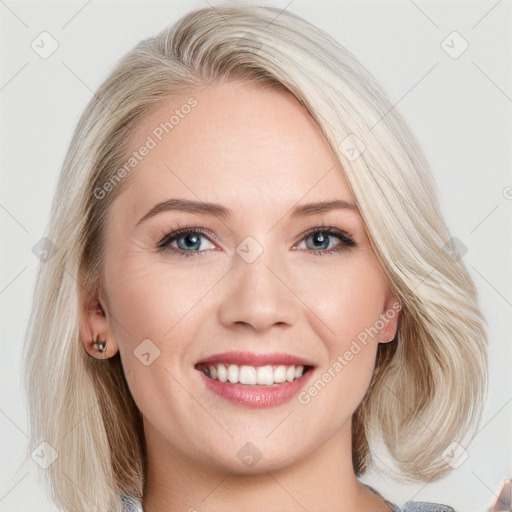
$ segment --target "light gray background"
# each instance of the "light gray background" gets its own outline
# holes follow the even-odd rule
[[[478,288],[489,331],[490,388],[480,432],[468,448],[469,458],[446,478],[431,484],[402,485],[390,484],[382,474],[362,478],[397,503],[410,499],[450,503],[459,512],[478,512],[488,509],[503,479],[512,476],[512,454],[511,315],[512,311],[511,244],[512,177],[511,170],[512,51],[511,46],[512,0],[471,1],[329,1],[281,0],[268,3],[297,13],[322,28],[353,52],[381,83],[407,119],[427,154],[438,184],[443,211],[453,234],[469,248],[464,259]],[[0,400],[0,512],[55,511],[38,484],[35,463],[19,466],[28,435],[25,403],[19,386],[20,356],[38,262],[31,250],[44,233],[58,173],[79,116],[89,99],[117,60],[140,40],[154,34],[192,9],[209,5],[204,0],[153,2],[103,1],[27,2],[0,0],[0,36],[2,51],[0,74],[1,186],[0,193],[1,267],[0,279],[2,396]],[[42,59],[30,46],[42,31],[48,31],[60,46],[48,59]],[[455,30],[469,43],[469,47],[457,60],[450,57],[441,46],[442,41]]]

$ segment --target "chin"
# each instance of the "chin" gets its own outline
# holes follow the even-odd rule
[[[256,475],[278,470],[283,468],[293,463],[293,459],[285,453],[277,453],[282,451],[282,447],[276,448],[274,452],[271,447],[264,448],[258,447],[257,442],[253,443],[249,442],[235,444],[241,447],[237,450],[228,448],[230,454],[222,453],[212,453],[205,461],[206,465],[215,466],[221,471],[247,475]]]

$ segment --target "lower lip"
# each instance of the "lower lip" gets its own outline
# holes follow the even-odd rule
[[[203,371],[199,370],[207,388],[235,405],[255,409],[275,407],[283,404],[287,402],[297,395],[310,379],[314,369],[312,367],[307,373],[291,382],[287,382],[274,386],[243,385],[238,383],[222,382],[208,377]]]

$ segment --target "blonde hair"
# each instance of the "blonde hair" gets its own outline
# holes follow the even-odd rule
[[[433,180],[426,160],[407,125],[371,75],[352,54],[325,33],[294,14],[273,7],[249,5],[225,5],[193,11],[156,36],[142,41],[123,57],[89,103],[79,121],[63,165],[53,203],[46,236],[55,246],[55,253],[39,266],[24,350],[25,379],[31,434],[28,454],[44,441],[55,449],[59,457],[46,469],[52,500],[67,511],[84,512],[93,509],[112,512],[121,510],[121,492],[142,497],[145,471],[145,449],[141,415],[129,391],[119,355],[102,361],[88,355],[80,341],[79,324],[81,301],[85,292],[101,287],[104,250],[103,231],[107,210],[129,180],[128,175],[99,200],[96,191],[112,180],[127,157],[127,142],[142,117],[165,97],[225,80],[240,80],[258,86],[283,88],[295,96],[315,121],[342,167],[364,220],[372,246],[401,303],[399,341],[379,345],[373,381],[353,417],[353,465],[358,477],[373,466],[371,443],[380,436],[404,478],[427,481],[442,477],[450,468],[441,455],[453,440],[464,445],[480,420],[487,382],[486,334],[475,287],[463,262],[449,247],[454,244],[440,212]]]

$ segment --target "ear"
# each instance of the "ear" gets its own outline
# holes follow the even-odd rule
[[[380,323],[384,324],[380,330],[379,328],[378,341],[381,343],[387,343],[394,340],[398,329],[398,322],[401,309],[401,304],[395,294],[388,290],[385,301],[382,313],[381,312],[379,324]]]
[[[92,356],[99,359],[106,359],[115,355],[119,349],[105,309],[98,290],[88,290],[83,289],[80,295],[80,325],[79,329],[81,341],[86,351]],[[100,351],[95,343],[100,340],[104,340],[105,344],[105,351]]]

